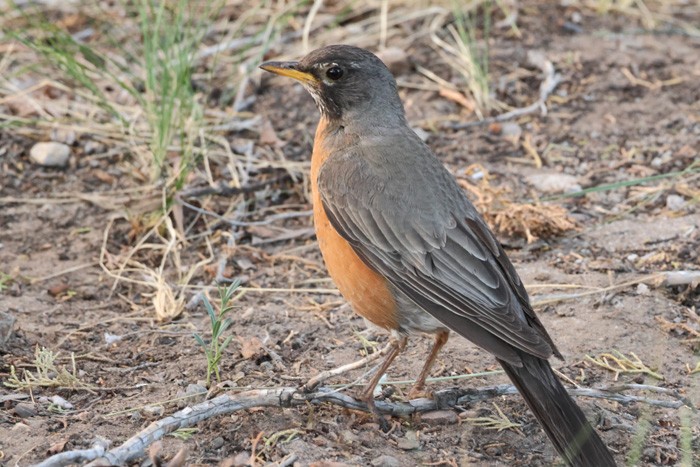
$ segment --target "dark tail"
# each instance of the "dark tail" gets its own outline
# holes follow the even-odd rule
[[[616,465],[612,455],[588,421],[581,410],[569,395],[554,373],[548,361],[528,354],[521,354],[524,366],[516,367],[506,362],[499,360],[506,373],[520,392],[559,453],[571,466],[582,467],[612,467]]]

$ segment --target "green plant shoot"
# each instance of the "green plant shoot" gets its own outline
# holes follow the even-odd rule
[[[222,340],[222,336],[232,322],[231,318],[225,317],[233,308],[232,302],[241,295],[234,297],[234,293],[241,283],[237,279],[227,287],[218,286],[219,297],[221,303],[217,314],[208,298],[204,295],[203,300],[205,308],[210,318],[212,336],[210,342],[207,344],[200,334],[194,333],[193,335],[198,344],[202,347],[205,353],[207,361],[207,375],[206,382],[208,388],[211,383],[211,374],[215,375],[217,382],[220,381],[219,365],[224,351],[232,340],[233,336],[229,336]]]

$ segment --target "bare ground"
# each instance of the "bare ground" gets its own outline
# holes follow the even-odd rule
[[[201,305],[168,322],[156,322],[143,287],[113,280],[98,264],[106,224],[114,220],[105,245],[113,256],[127,251],[140,227],[123,214],[129,209],[112,209],[116,189],[136,187],[121,154],[104,157],[86,154],[80,137],[73,145],[75,154],[66,170],[42,169],[28,160],[33,140],[10,129],[0,129],[0,271],[12,277],[0,293],[0,311],[16,317],[13,334],[1,353],[0,377],[7,382],[11,368],[32,370],[36,346],[60,351],[58,365],[70,367],[69,355],[75,354],[80,380],[94,387],[94,391],[36,388],[31,392],[0,387],[0,463],[25,466],[58,451],[87,448],[98,435],[118,445],[150,423],[184,404],[170,401],[205,377],[206,361],[191,332],[208,333],[208,318]],[[531,77],[504,79],[500,97],[524,106],[537,96],[538,72],[524,66],[527,49],[542,50],[564,79],[548,102],[549,114],[523,117],[517,122],[542,158],[543,168],[535,168],[522,144],[504,139],[492,125],[454,131],[441,126],[440,117],[465,115],[459,105],[431,91],[400,89],[411,121],[429,131],[428,143],[454,173],[469,182],[464,169],[477,162],[490,174],[489,185],[503,189],[506,200],[521,201],[548,195],[530,183],[531,174],[571,174],[583,188],[682,170],[697,160],[700,143],[700,39],[681,34],[643,31],[625,16],[601,17],[585,11],[578,33],[561,26],[570,13],[566,8],[534,3],[524,8],[517,24],[524,37],[493,36],[492,73],[496,78],[529,69]],[[693,285],[666,287],[652,281],[640,286],[638,279],[664,271],[697,270],[700,245],[699,185],[697,172],[556,201],[578,222],[578,228],[558,236],[544,235],[528,245],[521,236],[503,236],[503,243],[532,294],[540,315],[567,360],[552,365],[582,387],[606,387],[623,382],[648,384],[677,390],[697,406],[700,399],[700,374],[690,372],[698,364],[698,291]],[[277,462],[293,452],[297,465],[368,464],[385,454],[407,465],[550,465],[560,461],[520,397],[509,396],[463,408],[458,424],[437,424],[419,418],[402,420],[390,434],[381,434],[368,415],[331,406],[256,410],[205,421],[189,439],[165,438],[162,455],[168,458],[186,445],[188,465],[210,465],[243,453],[250,457],[254,437],[264,433],[255,453],[258,464]],[[368,330],[332,290],[310,231],[311,219],[303,215],[264,226],[241,227],[235,247],[226,247],[227,226],[207,226],[214,255],[227,248],[226,276],[241,278],[249,290],[237,303],[231,331],[235,337],[222,361],[222,378],[242,389],[300,384],[314,373],[359,359],[368,341],[386,341],[382,332]],[[257,130],[224,135],[235,146],[251,140],[266,158],[272,153],[301,163],[298,176],[247,196],[254,221],[271,214],[309,209],[303,168],[309,154],[316,116],[312,101],[298,85],[263,76],[252,112],[269,121],[280,145],[266,148]],[[698,415],[682,423],[679,410],[578,398],[621,464],[630,456],[640,465],[699,464]],[[438,360],[432,376],[448,376],[497,369],[494,360],[461,338],[452,338]],[[614,351],[636,356],[665,379],[636,374],[616,374],[585,359]],[[388,374],[391,381],[415,378],[430,341],[417,337]],[[449,73],[447,66],[418,38],[407,49],[412,64]],[[500,431],[472,425],[470,418],[495,415],[494,403],[520,428]],[[210,254],[200,240],[182,245],[185,269]],[[501,375],[433,385],[487,386],[508,381]],[[61,412],[42,398],[59,394],[75,407]],[[192,281],[203,286],[212,280],[215,260]],[[199,204],[224,213],[227,199],[213,199]],[[682,454],[681,430],[687,426],[693,452]],[[123,203],[131,207],[152,197],[135,194]],[[185,216],[202,230],[203,221],[185,208]],[[294,430],[291,439],[271,437],[284,430]],[[684,204],[677,208],[668,196],[680,196]],[[360,371],[333,382],[354,381]],[[416,71],[406,71],[400,78],[411,81]],[[404,386],[397,386],[393,397],[399,400]],[[293,230],[291,241],[277,238]]]

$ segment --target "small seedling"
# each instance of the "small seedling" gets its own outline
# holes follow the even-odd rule
[[[188,440],[198,432],[198,428],[192,427],[185,427],[177,430],[169,434],[169,435],[180,439],[184,441]]]
[[[225,315],[230,312],[234,307],[230,304],[235,300],[233,295],[240,283],[237,279],[227,287],[218,287],[219,294],[221,305],[218,314],[205,294],[203,298],[204,305],[210,318],[212,336],[211,341],[207,344],[199,334],[194,333],[194,337],[197,342],[204,350],[207,360],[207,377],[206,382],[208,388],[210,386],[212,373],[215,374],[216,380],[220,382],[219,365],[223,352],[231,342],[233,336],[229,336],[222,341],[223,334],[232,322],[231,318],[225,318]]]

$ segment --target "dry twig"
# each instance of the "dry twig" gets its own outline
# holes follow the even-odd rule
[[[561,81],[562,77],[555,69],[553,64],[540,52],[532,51],[528,53],[528,59],[532,65],[536,66],[541,69],[544,74],[544,78],[539,89],[539,98],[532,104],[522,108],[518,108],[491,118],[486,118],[482,120],[462,123],[451,123],[445,125],[451,129],[462,129],[510,120],[540,111],[543,116],[547,114],[546,100]]]
[[[252,390],[235,394],[226,394],[185,409],[163,419],[154,422],[121,445],[107,452],[101,457],[87,465],[91,466],[114,465],[123,465],[142,457],[149,446],[166,435],[175,431],[215,417],[256,407],[288,407],[312,404],[317,405],[328,403],[349,409],[369,412],[366,403],[332,389],[323,387],[312,393],[305,393],[294,387],[283,387],[271,389]],[[422,398],[406,402],[376,401],[376,408],[382,413],[394,416],[409,416],[417,413],[448,409],[502,396],[516,394],[517,390],[513,385],[506,384],[472,389],[448,389],[435,392],[433,400]],[[606,399],[624,403],[634,403],[639,402],[662,407],[677,409],[691,403],[673,391],[644,385],[620,385],[606,389],[569,389],[571,395]],[[78,462],[95,459],[96,450],[89,450],[65,452],[50,457],[38,465],[42,467],[56,467]],[[677,400],[655,400],[637,396],[620,394],[621,390],[641,390],[663,393]]]

